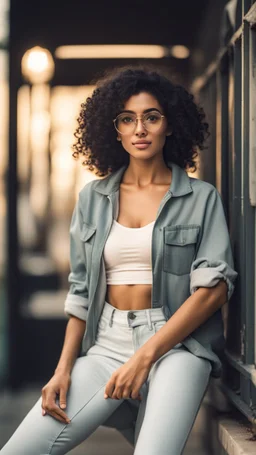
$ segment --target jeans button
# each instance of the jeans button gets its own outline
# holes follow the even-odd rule
[[[133,312],[129,312],[128,315],[129,319],[135,319],[136,317],[136,316]]]

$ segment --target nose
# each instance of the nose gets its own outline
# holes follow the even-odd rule
[[[147,133],[147,131],[143,123],[142,119],[138,118],[137,117],[135,129],[135,134],[138,135],[144,134],[145,136]]]

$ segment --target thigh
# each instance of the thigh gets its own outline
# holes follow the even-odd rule
[[[104,399],[104,391],[105,385],[113,371],[118,367],[112,359],[106,359],[100,356],[87,356],[77,359],[72,372],[72,382],[67,397],[67,407],[65,411],[71,420],[71,423],[66,425],[47,415],[43,417],[41,413],[41,397],[25,418],[14,434],[1,451],[1,455],[60,455],[65,454],[84,440],[115,411],[116,408],[122,404],[123,400]]]
[[[180,455],[185,445],[197,414],[208,384],[211,370],[211,365],[208,360],[199,358],[182,348],[172,350],[156,362],[150,373],[148,381],[148,394],[146,399],[142,404],[138,418],[136,432],[137,442],[135,452],[136,455],[157,455],[161,452],[161,455]]]

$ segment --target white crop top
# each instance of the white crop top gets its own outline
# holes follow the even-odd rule
[[[104,249],[103,256],[105,264],[107,284],[152,284],[151,250],[152,231],[154,225],[154,221],[140,228],[131,228],[121,225],[115,220],[114,220]]]

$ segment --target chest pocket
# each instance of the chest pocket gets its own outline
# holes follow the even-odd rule
[[[84,248],[86,260],[91,259],[92,248],[94,244],[95,239],[96,227],[83,223],[82,229],[81,231],[80,238],[84,244]]]
[[[198,225],[177,225],[175,226],[166,226],[164,229],[164,244],[163,267],[164,271],[170,273],[177,275],[182,275],[190,273],[191,266],[195,256],[196,247],[200,226]]]

